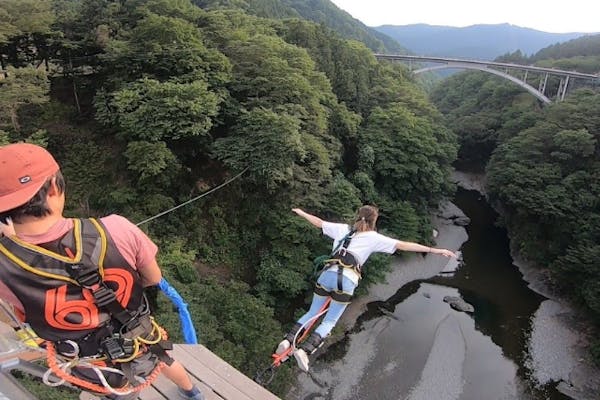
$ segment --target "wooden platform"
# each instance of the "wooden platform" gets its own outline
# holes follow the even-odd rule
[[[279,398],[234,368],[201,345],[194,345],[176,344],[172,354],[175,359],[181,362],[205,395],[206,400],[280,400]],[[155,382],[151,388],[146,389],[140,393],[139,400],[154,400],[177,399],[177,387],[162,375]]]
[[[173,357],[184,365],[186,369],[191,376],[193,381],[201,390],[207,400],[280,400],[279,398],[237,370],[201,345],[176,344],[172,353]],[[176,386],[162,374],[155,381],[152,386],[143,390],[138,397],[139,400],[164,400],[179,399]],[[83,391],[79,400],[96,400],[99,398]]]
[[[280,400],[279,398],[249,378],[201,345],[176,344],[172,353],[173,357],[182,363],[191,376],[193,381],[201,389],[207,400]],[[38,376],[46,370],[44,368],[27,362],[46,357],[42,351],[35,351],[17,347],[18,343],[13,330],[0,322],[0,344],[4,344],[0,350],[0,399],[20,400],[29,399],[35,399],[7,372],[13,369],[31,373]],[[161,375],[156,380],[151,387],[145,389],[139,394],[138,400],[153,400],[178,399],[177,387],[169,380]],[[87,392],[81,392],[80,400],[94,400],[99,398]]]

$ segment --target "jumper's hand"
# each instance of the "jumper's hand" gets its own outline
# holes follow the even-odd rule
[[[433,248],[432,251],[432,253],[438,254],[446,257],[453,258],[457,258],[457,254],[454,252],[450,250],[446,249],[441,249]]]

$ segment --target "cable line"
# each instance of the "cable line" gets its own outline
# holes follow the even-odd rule
[[[250,167],[246,167],[245,169],[235,176],[227,181],[219,185],[200,195],[160,213],[155,215],[140,222],[135,225],[139,226],[162,216],[184,206],[198,200],[203,197],[216,191],[229,184],[237,179],[247,171]]]

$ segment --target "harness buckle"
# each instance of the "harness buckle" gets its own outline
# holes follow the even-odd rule
[[[116,296],[114,291],[102,284],[94,290],[91,291],[98,307],[103,307],[107,305],[116,300]]]
[[[72,278],[77,281],[78,284],[85,288],[89,289],[95,285],[98,285],[101,281],[101,277],[96,269],[85,271],[85,266],[81,263],[71,263],[67,265],[67,271]]]
[[[122,345],[118,337],[110,337],[105,339],[101,342],[101,346],[107,356],[112,360],[123,358],[126,354],[125,350]]]

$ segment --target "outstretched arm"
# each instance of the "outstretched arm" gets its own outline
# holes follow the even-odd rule
[[[298,215],[304,218],[317,228],[322,228],[323,220],[317,217],[306,212],[299,208],[293,208],[292,211]]]
[[[396,249],[404,251],[421,252],[437,254],[447,257],[452,257],[456,258],[458,256],[452,251],[447,249],[443,249],[425,246],[420,244],[411,242],[397,241]]]

